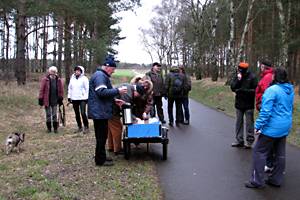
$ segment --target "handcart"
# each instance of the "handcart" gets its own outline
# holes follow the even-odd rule
[[[168,138],[168,128],[162,126],[160,122],[154,122],[156,123],[142,124],[136,124],[126,125],[123,134],[123,140],[122,138],[123,143],[124,153],[125,159],[129,159],[131,152],[131,143],[147,143],[147,152],[149,149],[149,143],[161,143],[162,145],[162,159],[165,160],[167,159],[167,151],[169,139]]]

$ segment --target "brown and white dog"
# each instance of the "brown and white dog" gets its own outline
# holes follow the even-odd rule
[[[6,139],[5,146],[6,144],[6,153],[7,155],[12,152],[13,149],[16,148],[18,153],[20,152],[20,147],[23,142],[24,144],[25,138],[25,133],[14,132],[14,133],[9,134]]]

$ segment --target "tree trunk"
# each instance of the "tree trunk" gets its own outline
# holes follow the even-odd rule
[[[63,30],[64,22],[62,17],[58,17],[58,55],[57,66],[59,75],[62,76],[62,55],[63,51],[62,53],[63,45]]]
[[[72,37],[71,32],[71,19],[68,17],[66,17],[65,20],[64,32],[65,38],[64,54],[65,74],[65,84],[68,85],[70,80],[71,70],[72,61],[71,58],[71,41]]]
[[[281,29],[281,40],[282,46],[280,54],[280,65],[288,67],[287,65],[288,61],[288,34],[287,30],[288,24],[287,24],[288,22],[285,17],[283,7],[281,0],[276,0],[276,4],[278,9],[279,18]],[[291,10],[290,3],[289,4],[288,15],[290,15]]]
[[[25,55],[25,23],[26,19],[25,14],[25,4],[26,0],[20,0],[18,4],[18,7],[16,19],[16,26],[17,46],[16,63],[15,76],[17,79],[17,84],[19,85],[26,84],[26,74]]]
[[[217,81],[218,79],[219,71],[217,54],[216,39],[216,30],[219,18],[219,9],[217,5],[216,4],[215,11],[215,16],[213,21],[212,34],[212,39],[211,50],[212,58],[211,62],[212,66],[212,74],[211,80],[213,81]]]
[[[48,29],[46,28],[48,25],[48,17],[46,16],[44,16],[43,22],[44,20],[43,36],[43,43],[42,56],[43,54],[42,62],[42,66],[43,72],[45,72],[47,68],[47,52],[48,36]]]
[[[228,43],[228,49],[227,58],[228,64],[227,62],[228,75],[226,83],[226,85],[229,85],[231,81],[236,69],[235,67],[234,50],[234,43],[235,39],[234,35],[235,31],[235,10],[233,0],[231,0],[230,3],[230,37]]]
[[[246,34],[248,31],[250,20],[250,18],[253,6],[255,0],[249,0],[248,5],[247,14],[244,27],[241,38],[240,45],[238,52],[238,57],[237,62],[239,62],[243,60],[245,60],[245,55],[244,57],[245,53],[244,50],[245,42],[245,38]],[[238,64],[239,63],[236,63],[236,67]]]

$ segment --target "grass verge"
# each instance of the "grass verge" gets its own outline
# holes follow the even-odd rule
[[[208,106],[216,109],[229,115],[230,116],[235,117],[234,98],[234,93],[231,91],[229,86],[226,86],[224,81],[213,82],[209,79],[203,79],[199,81],[193,81],[193,88],[190,94],[190,97]],[[291,132],[288,138],[288,142],[299,147],[300,147],[300,97],[295,94],[294,112],[293,117],[293,127]],[[297,92],[294,93],[297,94]],[[256,115],[257,117],[257,112]]]
[[[0,141],[4,141],[7,135],[14,131],[23,131],[26,135],[26,139],[20,154],[13,152],[7,156],[4,152],[4,145],[0,154],[0,200],[14,199],[31,200],[47,200],[62,199],[66,200],[83,199],[106,199],[110,200],[129,199],[162,199],[161,191],[158,184],[158,180],[153,159],[147,155],[137,160],[124,160],[123,156],[112,156],[116,164],[111,167],[95,167],[93,158],[95,145],[95,138],[93,132],[92,123],[90,120],[91,133],[86,135],[76,135],[72,133],[76,128],[75,116],[72,106],[66,107],[67,127],[59,127],[59,134],[46,134],[44,110],[37,105],[37,101],[39,82],[29,82],[24,86],[17,86],[14,82],[7,86],[0,82],[1,91],[0,100]]]

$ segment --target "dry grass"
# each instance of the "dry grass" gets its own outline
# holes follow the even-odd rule
[[[0,153],[0,199],[52,199],[152,199],[161,199],[161,192],[159,188],[153,160],[146,156],[141,159],[133,161],[125,161],[123,157],[113,156],[116,164],[112,167],[95,167],[93,159],[95,144],[95,140],[92,129],[90,134],[84,135],[76,135],[72,133],[76,127],[72,106],[66,107],[67,117],[67,127],[60,127],[59,134],[47,134],[45,130],[44,115],[44,109],[37,106],[38,82],[29,82],[26,86],[17,87],[15,83],[11,83],[7,86],[0,82],[1,91],[0,102],[0,141],[4,141],[6,136],[13,131],[21,131],[26,133],[26,141],[20,154],[14,152],[8,156],[5,155],[3,149]]]

